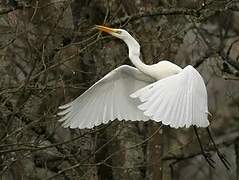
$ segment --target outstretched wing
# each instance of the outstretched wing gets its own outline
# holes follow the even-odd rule
[[[58,107],[63,110],[57,114],[63,117],[58,121],[63,121],[63,127],[80,128],[91,128],[100,124],[108,122],[117,118],[119,120],[149,120],[149,118],[144,115],[142,111],[136,107],[140,104],[139,100],[130,98],[129,95],[141,88],[144,87],[154,81],[153,79],[145,75],[135,68],[127,65],[124,65],[117,68],[109,73],[100,80],[93,85],[85,92],[80,96],[68,104]]]
[[[142,103],[137,107],[143,111],[145,115],[156,121],[160,121],[164,124],[175,128],[193,125],[200,127],[206,127],[209,125],[208,116],[208,112],[207,93],[205,85],[203,80],[201,76],[196,69],[190,65],[186,67],[178,74],[165,78],[147,86],[137,91],[130,96],[133,98],[139,98]]]

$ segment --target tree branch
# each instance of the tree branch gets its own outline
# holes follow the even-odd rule
[[[138,19],[146,17],[150,17],[164,15],[188,15],[196,17],[204,20],[218,13],[224,12],[227,11],[239,11],[239,7],[233,4],[229,5],[222,8],[211,8],[204,6],[198,9],[180,8],[163,8],[161,7],[154,10],[146,11],[147,12],[138,13],[128,16],[123,17],[116,20],[110,23],[108,23],[109,25],[114,26],[121,24],[123,24],[130,21],[134,21]]]
[[[18,9],[22,10],[24,8],[29,8],[30,6],[17,5],[16,7],[9,6],[7,7],[1,7],[0,10],[0,15],[8,14],[8,13]]]

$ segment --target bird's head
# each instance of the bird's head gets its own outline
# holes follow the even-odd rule
[[[138,42],[125,30],[121,29],[116,29],[107,27],[105,26],[97,25],[94,27],[100,31],[105,32],[124,41],[127,45],[129,49],[129,56],[131,57],[132,55],[135,56],[139,57],[140,53],[140,46]]]
[[[111,35],[120,39],[125,40],[128,36],[129,38],[129,34],[126,30],[120,29],[110,28],[105,26],[99,25],[97,25],[94,27],[100,31],[105,32]]]

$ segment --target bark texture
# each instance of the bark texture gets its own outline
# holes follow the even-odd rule
[[[45,179],[70,180],[74,179],[101,180],[183,180],[188,179],[233,180],[238,177],[238,145],[239,95],[238,91],[239,63],[239,6],[237,1],[225,0],[220,1],[190,0],[163,0],[159,1],[153,0],[112,1],[100,0],[7,0],[0,2],[0,158],[0,180]],[[201,155],[200,149],[191,129],[183,129],[175,130],[151,121],[143,123],[139,122],[113,121],[106,125],[101,125],[91,130],[67,129],[62,128],[56,116],[59,105],[69,102],[81,94],[99,79],[118,66],[125,64],[131,65],[128,56],[126,45],[114,38],[100,34],[92,28],[97,24],[105,24],[109,26],[123,28],[130,32],[139,42],[141,46],[141,58],[147,64],[153,64],[165,59],[184,67],[189,64],[194,65],[204,77],[208,90],[210,112],[214,115],[210,118],[216,141],[220,148],[226,155],[232,166],[230,172],[226,171],[214,152],[204,128],[199,130],[205,148],[211,153],[217,168],[211,169]]]

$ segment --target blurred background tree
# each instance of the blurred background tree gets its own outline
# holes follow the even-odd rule
[[[124,180],[183,180],[188,179],[229,180],[239,179],[239,90],[239,2],[234,0],[151,0],[113,1],[105,0],[2,0],[0,4],[0,111],[0,180],[57,179]],[[232,166],[231,171],[227,171],[215,154],[204,129],[200,129],[200,135],[207,150],[211,152],[216,164],[216,170],[209,167],[201,154],[200,149],[194,136],[192,128],[174,130],[154,122],[124,122],[115,121],[106,125],[102,125],[91,130],[65,129],[61,127],[56,116],[58,106],[68,102],[81,94],[91,85],[111,70],[123,64],[130,64],[126,47],[121,41],[106,35],[102,36],[92,28],[96,24],[104,24],[112,27],[123,28],[130,32],[141,44],[143,61],[148,64],[156,63],[163,59],[167,59],[183,67],[189,64],[193,65],[201,72],[207,85],[209,97],[209,109],[212,114],[211,124],[217,144],[226,155]]]

